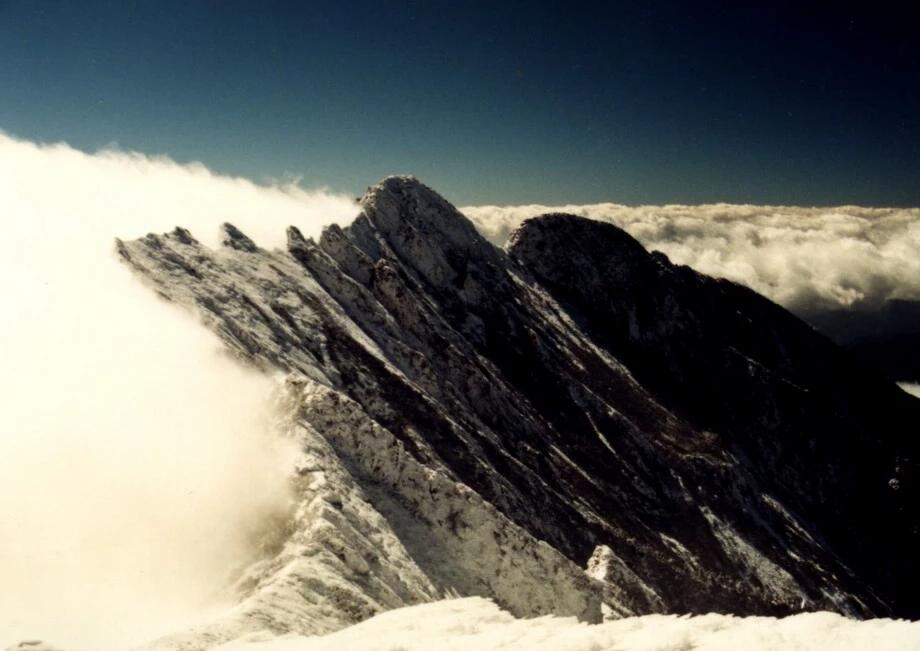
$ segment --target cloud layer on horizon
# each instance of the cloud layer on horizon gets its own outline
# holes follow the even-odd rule
[[[920,299],[920,208],[890,209],[856,207],[814,208],[716,204],[694,206],[672,205],[635,207],[606,203],[587,205],[543,206],[476,206],[461,209],[492,242],[501,246],[522,220],[550,212],[564,212],[614,224],[629,232],[648,248],[665,252],[673,262],[689,265],[700,272],[741,283],[798,312],[851,307],[874,307],[890,299]]]

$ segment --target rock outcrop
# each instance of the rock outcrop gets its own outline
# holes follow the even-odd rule
[[[489,596],[516,615],[563,614],[597,622],[603,610],[612,616],[653,612],[771,614],[823,609],[854,615],[918,616],[920,512],[915,424],[920,422],[920,402],[856,366],[842,351],[786,311],[748,289],[674,265],[615,227],[563,214],[525,221],[503,251],[487,242],[458,210],[413,178],[393,177],[368,190],[350,227],[328,226],[317,242],[290,228],[287,251],[265,250],[228,224],[219,250],[209,250],[184,230],[118,243],[118,253],[160,296],[191,308],[245,364],[286,375],[284,430],[301,442],[305,457],[295,481],[300,502],[282,547],[247,574],[232,630],[329,631],[390,608],[456,595]],[[176,649],[192,644],[175,637]]]

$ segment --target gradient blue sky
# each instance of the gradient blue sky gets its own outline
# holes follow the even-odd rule
[[[769,3],[769,8],[730,8],[707,2],[518,3],[464,2],[172,2],[0,0],[0,131],[39,141],[64,141],[88,151],[110,144],[185,161],[199,160],[215,170],[257,179],[299,176],[306,187],[321,185],[356,194],[387,173],[414,173],[458,204],[597,202],[647,203],[716,201],[798,204],[920,205],[920,10],[894,12],[877,2],[873,10],[827,9],[801,3]]]

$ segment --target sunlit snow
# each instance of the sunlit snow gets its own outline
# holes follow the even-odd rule
[[[920,397],[920,384],[912,383],[899,383],[899,386],[905,391],[910,394],[915,396]]]
[[[488,600],[477,597],[444,601],[386,612],[362,623],[326,636],[316,637],[255,635],[218,647],[219,651],[314,651],[345,648],[351,651],[465,651],[469,650],[572,651],[772,651],[779,649],[802,651],[866,651],[915,651],[920,649],[920,623],[883,619],[859,621],[826,612],[802,614],[780,619],[765,617],[737,617],[713,614],[691,617],[656,615],[627,618],[594,625],[579,623],[573,618],[545,617],[530,619],[516,619]]]

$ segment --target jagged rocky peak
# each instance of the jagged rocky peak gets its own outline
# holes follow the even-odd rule
[[[252,240],[236,227],[229,223],[224,223],[221,227],[221,244],[226,247],[240,251],[252,253],[256,252],[258,248]]]
[[[329,509],[302,508],[285,550],[261,566],[243,609],[255,620],[280,618],[279,630],[324,631],[389,608],[454,594],[487,596],[517,615],[567,614],[595,622],[602,609],[610,615],[656,612],[792,613],[802,609],[827,609],[854,615],[920,615],[918,545],[920,533],[916,424],[920,419],[918,402],[858,367],[836,347],[778,306],[742,286],[710,278],[647,251],[619,228],[568,215],[549,215],[525,221],[504,251],[489,244],[465,217],[439,195],[412,177],[390,177],[369,189],[353,224],[327,227],[316,243],[291,227],[286,251],[261,250],[235,229],[223,229],[228,246],[212,252],[185,236],[151,236],[118,244],[121,257],[160,294],[194,310],[240,360],[266,371],[288,373],[290,429],[337,496]],[[272,597],[292,576],[304,577],[278,614]],[[304,506],[316,496],[304,487]]]
[[[484,247],[485,241],[468,219],[437,193],[413,177],[409,176],[391,176],[369,189],[361,200],[363,214],[384,239],[393,240],[397,243],[413,241],[435,245],[439,248],[460,250],[468,254],[481,253],[492,247]]]
[[[470,221],[438,194],[413,177],[393,176],[368,189],[361,201],[362,213],[346,230],[348,236],[370,259],[377,260],[386,257],[396,257],[422,281],[434,287],[455,287],[463,289],[466,282],[482,280],[482,272],[470,278],[471,265],[481,272],[489,265],[500,267],[502,263],[498,250],[481,236]],[[324,243],[343,231],[331,226],[323,236]]]

